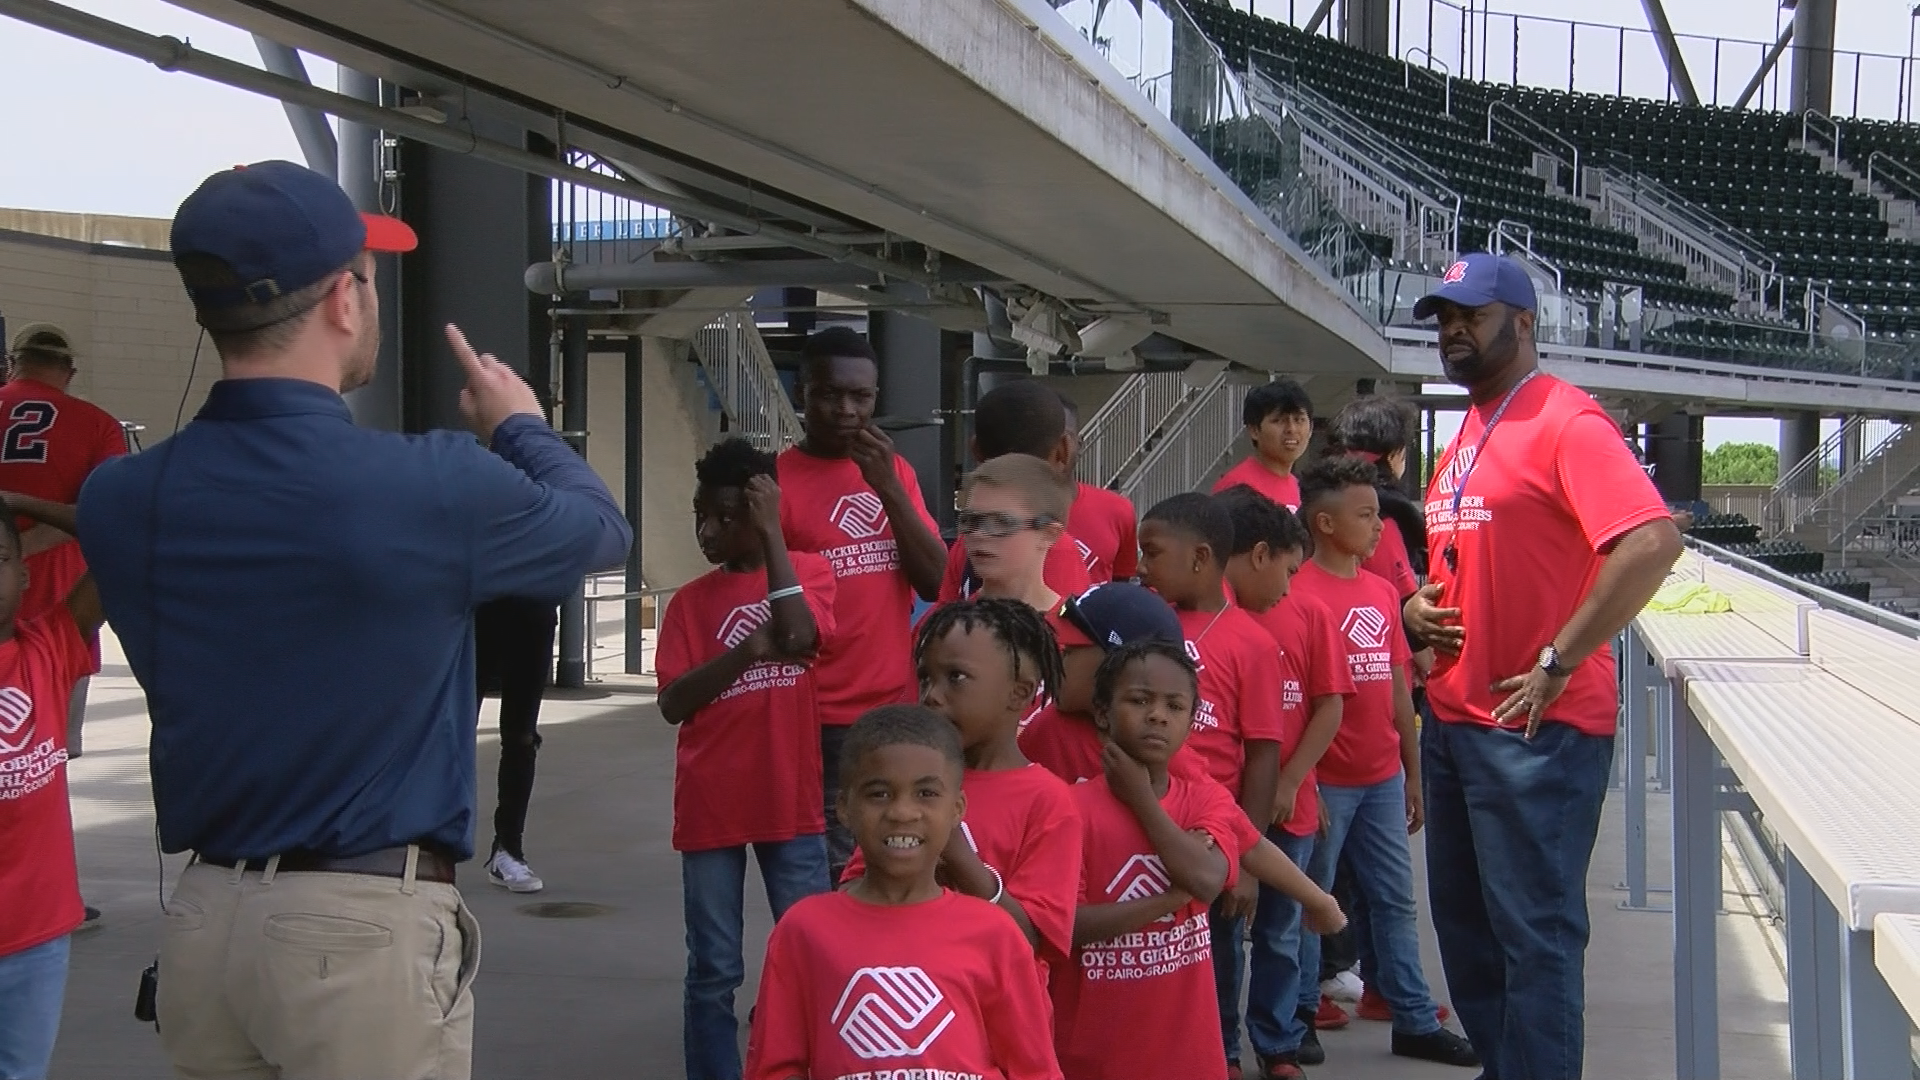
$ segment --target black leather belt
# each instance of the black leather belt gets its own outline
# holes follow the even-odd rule
[[[408,846],[398,846],[351,857],[336,857],[298,849],[280,854],[276,873],[317,872],[355,874],[401,879],[405,876]],[[416,880],[444,884],[454,884],[456,861],[448,854],[436,848],[420,846],[415,873]],[[239,859],[196,852],[196,861],[221,868],[265,872],[269,860],[265,858]]]

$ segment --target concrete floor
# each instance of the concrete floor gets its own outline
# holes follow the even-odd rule
[[[677,861],[668,845],[673,738],[639,681],[612,677],[594,690],[550,696],[542,721],[545,743],[528,832],[529,857],[549,886],[538,896],[513,896],[487,884],[476,863],[462,869],[469,901],[484,927],[484,957],[477,995],[475,1077],[486,1080],[642,1075],[667,1080],[680,1077],[680,983],[684,968]],[[130,1014],[139,972],[151,960],[161,923],[162,866],[156,856],[147,772],[144,700],[110,639],[106,667],[93,683],[84,756],[71,765],[83,891],[105,914],[102,927],[76,936],[65,1016],[53,1074],[57,1080],[155,1080],[169,1076],[155,1032]],[[1617,804],[1605,821],[1589,884],[1595,937],[1589,955],[1588,1076],[1654,1080],[1673,1077],[1670,920],[1663,914],[1621,911],[1622,827]],[[1732,890],[1720,931],[1724,1076],[1731,1080],[1787,1075],[1786,1010],[1777,934]],[[1330,1061],[1310,1073],[1328,1080],[1470,1076],[1471,1072],[1391,1058],[1386,1025],[1356,1021],[1348,1030],[1323,1034]],[[491,784],[497,752],[490,701],[481,726],[482,847],[490,837]],[[1446,1000],[1430,927],[1423,921],[1423,951],[1437,999]],[[537,905],[563,902],[597,905],[584,917],[540,918]],[[1666,850],[1665,800],[1653,798],[1651,850]],[[764,902],[749,902],[749,942],[763,942],[768,924]],[[170,883],[184,859],[164,859],[164,880]],[[751,977],[739,1003],[743,1015],[755,989]],[[1654,880],[1665,883],[1665,859],[1655,859]]]

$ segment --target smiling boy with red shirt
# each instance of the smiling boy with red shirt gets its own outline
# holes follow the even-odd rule
[[[837,797],[838,740],[856,717],[876,706],[913,700],[914,691],[908,627],[915,596],[935,598],[946,552],[910,464],[895,454],[890,440],[871,423],[877,400],[878,361],[869,343],[847,328],[837,326],[812,335],[802,348],[801,393],[807,436],[777,458],[782,533],[789,551],[817,553],[831,563],[836,580],[835,621],[838,628],[817,659],[817,707],[822,729],[823,794],[831,868],[838,872],[852,852],[851,835],[833,819],[831,807]]]
[[[1292,471],[1296,462],[1305,454],[1313,433],[1312,401],[1298,383],[1283,377],[1250,390],[1243,407],[1243,421],[1253,451],[1218,480],[1211,491],[1218,493],[1245,484],[1292,512],[1300,506],[1300,486]]]

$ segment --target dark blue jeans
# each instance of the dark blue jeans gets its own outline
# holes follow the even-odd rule
[[[688,959],[684,1003],[684,1055],[687,1080],[740,1080],[743,1069],[738,1046],[738,1024],[734,1007],[734,995],[744,981],[743,914],[747,846],[682,853],[684,910]],[[798,900],[828,890],[826,847],[820,834],[779,842],[752,845],[766,888],[769,904],[776,921]]]
[[[1225,919],[1221,913],[1221,905],[1228,897],[1224,891],[1209,910],[1208,915],[1217,1004],[1223,1033],[1223,1042],[1227,1061],[1239,1060],[1240,1040],[1239,1036],[1241,980],[1240,975],[1245,959],[1243,944],[1247,923],[1244,918]]]
[[[1302,909],[1300,903],[1262,884],[1250,937],[1250,975],[1246,1023],[1254,1050],[1265,1059],[1298,1051],[1307,1029],[1299,1015],[1304,987],[1312,987],[1317,1001],[1318,976],[1317,961],[1310,971],[1303,964],[1302,944],[1309,938],[1317,945],[1317,936],[1302,933]],[[1295,837],[1277,826],[1268,828],[1267,838],[1305,872],[1309,866],[1316,841],[1316,836]],[[1223,1031],[1229,1048],[1239,1047],[1238,1019],[1230,1030],[1223,1011]]]
[[[1531,741],[1517,730],[1431,721],[1423,725],[1422,745],[1430,903],[1443,965],[1461,1026],[1483,1061],[1485,1080],[1579,1080],[1584,1063],[1584,954],[1590,937],[1585,883],[1611,769],[1613,737],[1584,735],[1566,724],[1545,722]]]

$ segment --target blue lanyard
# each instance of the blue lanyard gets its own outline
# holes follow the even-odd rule
[[[1480,461],[1482,452],[1495,428],[1518,393],[1518,392],[1540,372],[1536,369],[1525,376],[1508,391],[1489,419],[1475,447],[1472,460],[1467,463],[1456,483],[1451,509],[1452,532],[1450,536],[1449,549],[1453,546],[1451,537],[1457,537],[1460,530],[1458,514],[1468,481]]]

